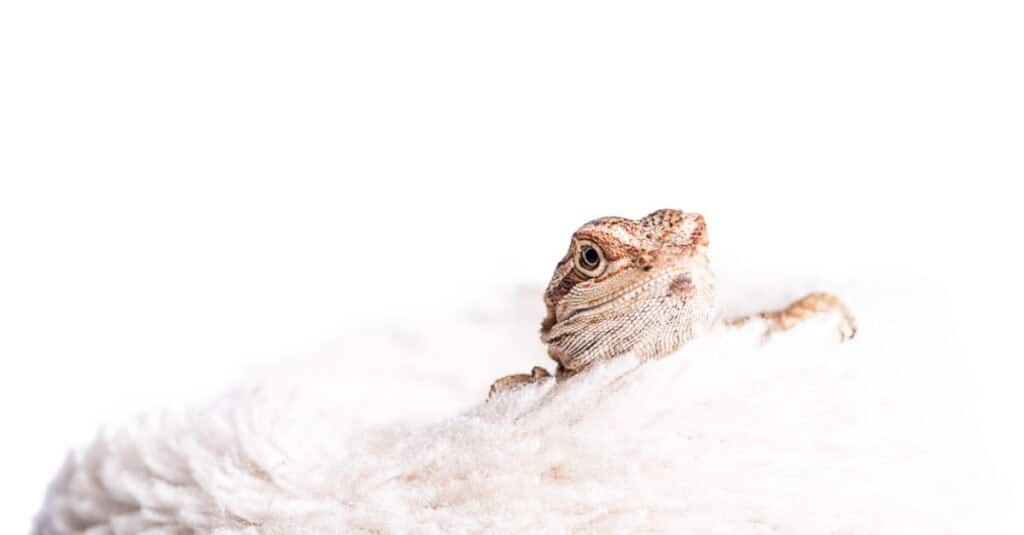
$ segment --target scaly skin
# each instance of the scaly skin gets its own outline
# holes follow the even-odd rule
[[[615,217],[605,217],[586,223],[573,234],[568,251],[557,265],[544,295],[547,313],[541,327],[541,338],[548,346],[548,354],[557,364],[556,379],[561,380],[580,372],[595,363],[629,353],[643,360],[660,357],[673,353],[695,337],[706,333],[714,324],[715,278],[709,263],[707,230],[703,216],[664,208],[638,220]],[[854,318],[846,306],[833,295],[814,293],[799,299],[785,308],[720,322],[727,327],[736,327],[758,319],[764,324],[766,339],[773,333],[790,329],[819,313],[838,312],[841,340],[852,338],[856,333]],[[536,366],[530,374],[511,375],[498,380],[491,386],[489,398],[512,389],[552,377],[545,369]]]

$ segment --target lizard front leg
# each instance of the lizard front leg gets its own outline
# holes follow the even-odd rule
[[[489,400],[497,395],[520,387],[524,385],[531,384],[552,376],[546,369],[536,365],[529,374],[516,374],[503,377],[497,380],[491,385],[487,399]]]
[[[838,317],[838,329],[841,342],[851,339],[857,334],[857,328],[854,316],[846,305],[839,299],[833,295],[825,293],[812,293],[795,301],[783,309],[764,312],[724,321],[727,326],[741,326],[753,320],[758,319],[762,320],[766,327],[765,338],[770,337],[773,333],[789,330],[810,318],[819,314],[828,313],[836,313]]]

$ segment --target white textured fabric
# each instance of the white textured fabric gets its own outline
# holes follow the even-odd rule
[[[945,348],[941,303],[911,292],[874,288],[829,286],[847,299],[859,318],[860,335],[841,347],[826,319],[779,337],[763,349],[755,344],[757,326],[708,337],[663,360],[638,367],[631,357],[617,359],[552,391],[550,382],[483,404],[491,379],[546,363],[536,330],[543,312],[538,289],[495,297],[493,306],[414,327],[382,328],[244,380],[235,390],[189,410],[151,414],[107,431],[71,456],[53,484],[36,526],[39,534],[542,533],[626,533],[647,532],[720,534],[816,533],[985,533],[972,502],[973,446],[952,356]],[[761,285],[761,294],[736,292],[726,307],[737,313],[782,303],[817,285]]]

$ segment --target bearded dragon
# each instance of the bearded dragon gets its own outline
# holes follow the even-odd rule
[[[763,326],[765,340],[774,333],[791,329],[812,316],[833,312],[838,320],[839,341],[851,340],[857,332],[855,320],[847,306],[834,295],[812,292],[781,309],[725,320],[715,319],[715,276],[709,264],[707,227],[702,214],[663,208],[637,220],[618,217],[604,217],[586,223],[573,234],[568,250],[558,263],[543,296],[547,311],[540,332],[548,354],[556,362],[555,379],[560,381],[585,370],[593,364],[630,353],[641,360],[663,357],[677,351],[690,341],[716,327],[733,328],[758,320]],[[531,373],[506,376],[493,382],[488,398],[521,386],[550,378],[552,374],[542,367],[534,367]]]

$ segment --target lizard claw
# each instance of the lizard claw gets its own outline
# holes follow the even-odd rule
[[[544,368],[538,366],[533,368],[529,374],[516,374],[503,377],[494,382],[489,389],[488,400],[489,400],[500,394],[516,389],[522,386],[535,383],[551,376],[551,374]]]
[[[840,342],[845,342],[854,338],[858,332],[857,327],[851,316],[843,315],[840,319],[839,329],[840,338]]]

